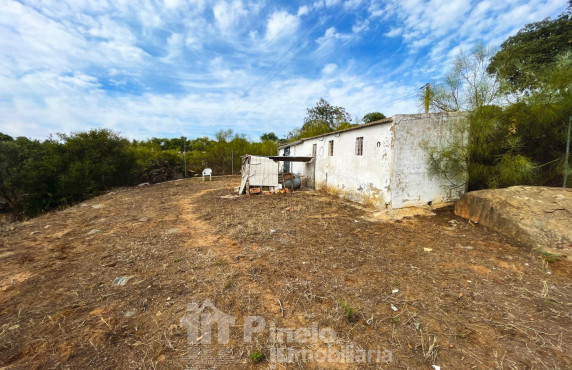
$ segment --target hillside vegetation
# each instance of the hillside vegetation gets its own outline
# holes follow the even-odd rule
[[[259,142],[248,141],[244,135],[234,134],[232,130],[218,131],[214,140],[205,137],[192,140],[184,138],[167,139],[155,138],[144,141],[130,141],[111,130],[102,129],[70,134],[59,134],[44,141],[33,140],[23,137],[14,138],[0,133],[0,201],[4,209],[11,211],[20,216],[33,216],[50,209],[67,206],[89,198],[114,187],[133,185],[144,182],[155,183],[185,177],[200,174],[204,168],[210,167],[217,176],[240,171],[241,155],[248,154],[272,155],[276,153],[278,138],[272,133],[264,134]]]

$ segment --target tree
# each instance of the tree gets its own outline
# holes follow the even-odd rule
[[[234,133],[233,129],[228,129],[226,130],[220,130],[215,133],[215,137],[218,142],[226,142],[230,140]]]
[[[362,121],[363,119],[363,123],[368,123],[376,121],[385,119],[386,117],[383,113],[377,112],[372,112],[363,116]]]
[[[77,132],[70,135],[58,134],[63,143],[63,151],[59,161],[66,165],[66,170],[61,174],[59,184],[59,194],[62,203],[81,201],[111,187],[128,185],[133,183],[133,170],[135,166],[135,159],[129,149],[130,142],[113,131],[106,129],[99,129],[86,132]]]
[[[539,74],[537,78],[539,88],[531,94],[527,94],[505,109],[510,113],[516,131],[522,142],[526,144],[525,150],[526,154],[539,164],[541,184],[556,185],[562,185],[561,176],[566,175],[567,169],[565,155],[568,123],[572,114],[572,50],[556,57],[555,63],[551,63],[552,67]]]
[[[69,205],[98,194],[112,187],[130,185],[140,182],[160,182],[182,177],[184,166],[182,148],[186,147],[187,164],[191,173],[199,173],[206,167],[210,167],[218,174],[229,174],[234,165],[235,172],[240,169],[241,155],[247,154],[260,155],[275,155],[280,141],[273,132],[266,135],[262,138],[277,139],[251,143],[243,134],[234,133],[232,129],[217,131],[215,140],[204,137],[188,140],[184,137],[178,138],[153,138],[143,141],[128,141],[113,131],[102,129],[58,135],[42,142],[21,137],[15,138],[0,133],[0,209],[8,209],[21,216],[34,216],[46,210]]]
[[[430,175],[448,180],[452,188],[462,186],[468,181],[468,190],[505,187],[520,184],[534,184],[537,173],[537,167],[533,161],[523,153],[523,142],[516,131],[510,115],[501,107],[493,105],[479,107],[474,111],[468,113],[468,118],[458,121],[450,120],[446,123],[449,136],[438,144],[433,144],[426,141],[422,144],[428,155],[428,163]]]
[[[351,118],[350,116],[343,107],[333,106],[328,103],[325,99],[321,98],[317,103],[315,107],[309,108],[307,110],[307,114],[304,120],[304,125],[311,125],[317,122],[325,122],[331,131],[340,129],[345,124],[351,123]]]
[[[537,167],[526,151],[524,143],[520,132],[515,125],[512,114],[504,107],[490,105],[481,107],[471,113],[470,121],[470,139],[468,143],[469,169],[470,189],[496,188],[522,184],[534,184],[537,173]]]
[[[326,100],[322,98],[317,102],[316,106],[307,109],[307,114],[304,120],[304,123],[301,128],[293,130],[288,134],[288,138],[291,140],[315,136],[334,131],[349,128],[355,126],[351,124],[351,118],[344,108],[330,105]]]
[[[420,96],[420,102],[427,113],[427,106],[431,112],[439,112],[468,111],[466,120],[452,121],[448,127],[449,139],[436,145],[423,144],[428,156],[428,164],[431,175],[448,179],[452,186],[458,186],[468,173],[469,189],[492,188],[521,184],[529,184],[535,181],[536,169],[534,161],[523,149],[524,142],[511,116],[507,115],[506,108],[495,105],[501,96],[497,79],[487,73],[487,65],[491,52],[478,44],[470,54],[460,53],[455,59],[452,69],[445,79],[445,83],[434,88],[428,84]]]
[[[487,69],[489,60],[492,55],[492,50],[485,48],[481,43],[474,47],[469,54],[462,51],[458,54],[453,63],[453,67],[446,77],[444,82],[433,87],[429,83],[419,94],[419,105],[427,112],[443,112],[472,111],[483,106],[493,104],[498,100],[500,94],[498,81],[492,76],[488,74]]]
[[[421,142],[421,146],[427,153],[427,163],[430,176],[446,179],[449,183],[449,187],[454,188],[465,186],[468,180],[469,158],[469,152],[467,143],[468,127],[468,121],[463,119],[459,120],[446,120],[446,128],[449,134],[447,140],[436,145],[426,140]]]
[[[34,154],[35,149],[39,143],[31,141],[25,138],[19,138],[15,140],[10,136],[0,133],[0,199],[7,203],[9,207],[14,207],[19,201],[22,194],[22,182],[23,172],[27,162]]]
[[[300,128],[295,129],[289,133],[289,139],[293,140],[315,136],[331,132],[332,130],[326,121],[320,120],[315,121],[308,121]]]
[[[515,123],[514,128],[524,146],[522,151],[539,165],[539,183],[552,185],[561,184],[560,176],[566,176],[565,154],[567,127],[572,111],[572,45],[571,41],[572,29],[572,0],[567,9],[554,20],[547,19],[527,25],[516,34],[505,41],[496,55],[492,58],[487,70],[499,78],[504,93],[512,95],[515,102],[505,108]]]
[[[271,133],[266,133],[262,134],[260,138],[262,142],[263,141],[279,141],[279,139],[274,132],[269,132]]]
[[[528,24],[515,35],[504,41],[499,52],[493,57],[487,69],[489,73],[494,74],[504,83],[504,90],[512,92],[529,92],[540,87],[543,73],[556,65],[558,56],[572,50],[571,36],[572,32],[572,4],[560,16],[553,20],[546,19],[539,22]]]

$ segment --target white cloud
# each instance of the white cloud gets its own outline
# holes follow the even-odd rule
[[[307,5],[304,5],[298,8],[297,14],[299,17],[304,15],[308,14],[310,9],[309,8]]]
[[[277,11],[272,14],[268,20],[265,38],[272,41],[293,33],[296,31],[300,23],[300,19],[296,16],[289,13],[285,11]]]
[[[392,38],[398,36],[402,34],[402,29],[398,27],[394,28],[391,28],[389,32],[384,33],[384,36]]]
[[[167,8],[177,8],[181,7],[184,3],[184,0],[164,0],[164,3]]]
[[[220,29],[224,32],[231,32],[235,27],[238,23],[241,18],[245,17],[248,13],[244,6],[242,2],[238,0],[235,0],[231,2],[222,1],[217,3],[213,8],[213,13],[217,24]]]
[[[141,23],[144,27],[149,28],[157,28],[161,26],[162,26],[163,22],[160,16],[155,12],[151,10],[145,9],[140,9],[138,15]]]
[[[566,6],[566,0],[520,0],[502,1],[484,0],[472,5],[472,1],[460,0],[409,0],[399,1],[395,0],[389,3],[371,2],[368,9],[371,20],[384,12],[388,19],[396,19],[398,24],[390,27],[383,35],[389,38],[401,35],[409,54],[416,54],[427,47],[431,47],[428,53],[429,58],[434,65],[429,69],[423,68],[415,73],[422,73],[431,70],[441,71],[442,75],[447,72],[451,58],[451,53],[455,53],[461,45],[469,49],[477,43],[482,42],[486,45],[496,46],[503,40],[527,23],[543,19],[547,16],[555,13]]]
[[[331,52],[337,44],[338,40],[347,40],[353,36],[351,34],[337,33],[335,27],[330,27],[325,31],[324,35],[316,39],[315,41],[319,46],[316,52],[319,53],[326,53]]]
[[[78,130],[101,126],[118,130],[129,137],[141,139],[153,136],[212,135],[216,130],[229,127],[256,138],[268,122],[280,122],[272,129],[281,135],[301,124],[306,109],[323,97],[333,104],[343,106],[354,116],[381,110],[385,115],[416,112],[415,97],[391,101],[415,92],[425,83],[441,77],[455,53],[462,47],[467,51],[478,41],[498,43],[530,21],[540,20],[565,8],[567,0],[483,0],[471,6],[471,2],[456,0],[418,0],[318,1],[286,11],[276,2],[248,0],[186,0],[75,1],[39,0],[1,0],[3,7],[0,18],[0,130],[9,134],[44,138],[51,132]],[[300,41],[282,60],[277,59],[292,45],[282,37]],[[311,32],[298,33],[302,26]]]
[[[64,83],[68,84],[75,87],[86,88],[95,88],[100,86],[96,77],[87,75],[80,73],[68,76],[58,76],[58,79]]]
[[[322,69],[322,73],[325,75],[330,75],[336,71],[338,66],[334,63],[327,63]]]
[[[193,35],[189,34],[185,37],[184,42],[186,47],[192,50],[196,50],[201,48],[200,47],[202,46],[202,41]]]
[[[193,40],[188,37],[186,39],[181,33],[172,33],[167,39],[167,56],[163,58],[163,62],[168,62],[178,57],[182,54],[184,46],[187,45],[193,46]]]
[[[179,95],[148,93],[138,96],[110,96],[98,88],[97,81],[89,76],[72,76],[63,80],[56,75],[32,76],[23,81],[17,79],[1,80],[0,97],[7,89],[21,97],[11,104],[0,99],[0,116],[5,117],[0,123],[0,131],[13,135],[22,135],[44,138],[50,133],[61,131],[67,132],[91,127],[89,121],[117,130],[128,137],[142,139],[154,136],[211,135],[220,127],[232,127],[253,137],[259,136],[259,125],[255,122],[275,122],[277,111],[283,124],[273,129],[282,136],[300,124],[305,113],[305,108],[315,104],[322,96],[333,104],[346,107],[350,113],[355,114],[380,104],[380,96],[383,96],[383,102],[399,96],[403,89],[379,78],[372,79],[339,71],[335,63],[324,66],[324,76],[317,78],[294,77],[268,83],[255,95],[247,99],[237,98],[236,88],[232,88],[224,93],[190,93]],[[236,75],[241,73],[227,67],[223,58],[217,58],[211,63],[210,70],[221,80],[230,80],[230,87],[243,84]],[[393,111],[391,106],[385,106],[382,111],[387,114],[406,112],[405,110]],[[224,110],[220,107],[231,108],[223,117]]]
[[[335,6],[340,4],[341,0],[325,0],[326,7],[330,7]]]
[[[340,4],[341,2],[341,0],[318,0],[313,3],[312,6],[314,9],[327,8],[336,6]]]

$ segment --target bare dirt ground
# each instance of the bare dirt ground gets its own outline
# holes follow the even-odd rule
[[[228,345],[211,345],[213,352],[222,349],[230,353],[233,363],[220,368],[404,368],[431,369],[433,364],[445,369],[469,368],[486,369],[572,369],[572,264],[519,247],[503,236],[454,216],[450,208],[439,210],[435,216],[419,216],[391,222],[375,222],[370,211],[317,191],[281,195],[232,197],[232,187],[238,185],[239,178],[220,178],[204,183],[194,179],[118,190],[67,209],[23,222],[2,225],[0,240],[0,368],[206,368],[208,364],[188,354],[200,346],[188,346],[187,329],[180,324],[189,304],[210,300],[220,310],[235,317]],[[285,340],[288,346],[314,351],[338,348],[385,350],[382,362],[361,363],[317,362],[269,363],[273,348],[284,346],[272,343],[269,328],[271,320],[279,328],[332,328],[336,335],[335,342]],[[262,316],[269,326],[246,344],[242,337],[245,316]],[[248,356],[260,350],[267,358],[254,364]],[[124,286],[113,285],[115,277],[132,277]]]

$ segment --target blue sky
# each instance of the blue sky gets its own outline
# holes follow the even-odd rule
[[[38,0],[22,1],[0,0],[0,133],[44,139],[51,133],[108,127],[129,138],[213,136],[217,130],[230,128],[255,140],[261,133],[273,131],[282,136],[302,123],[306,108],[311,107],[322,97],[332,104],[345,107],[353,118],[372,111],[380,111],[388,115],[418,112],[415,94],[424,83],[442,79],[455,55],[461,50],[468,50],[479,42],[495,48],[526,24],[560,14],[567,6],[567,0],[320,0],[316,1],[180,0]]]

